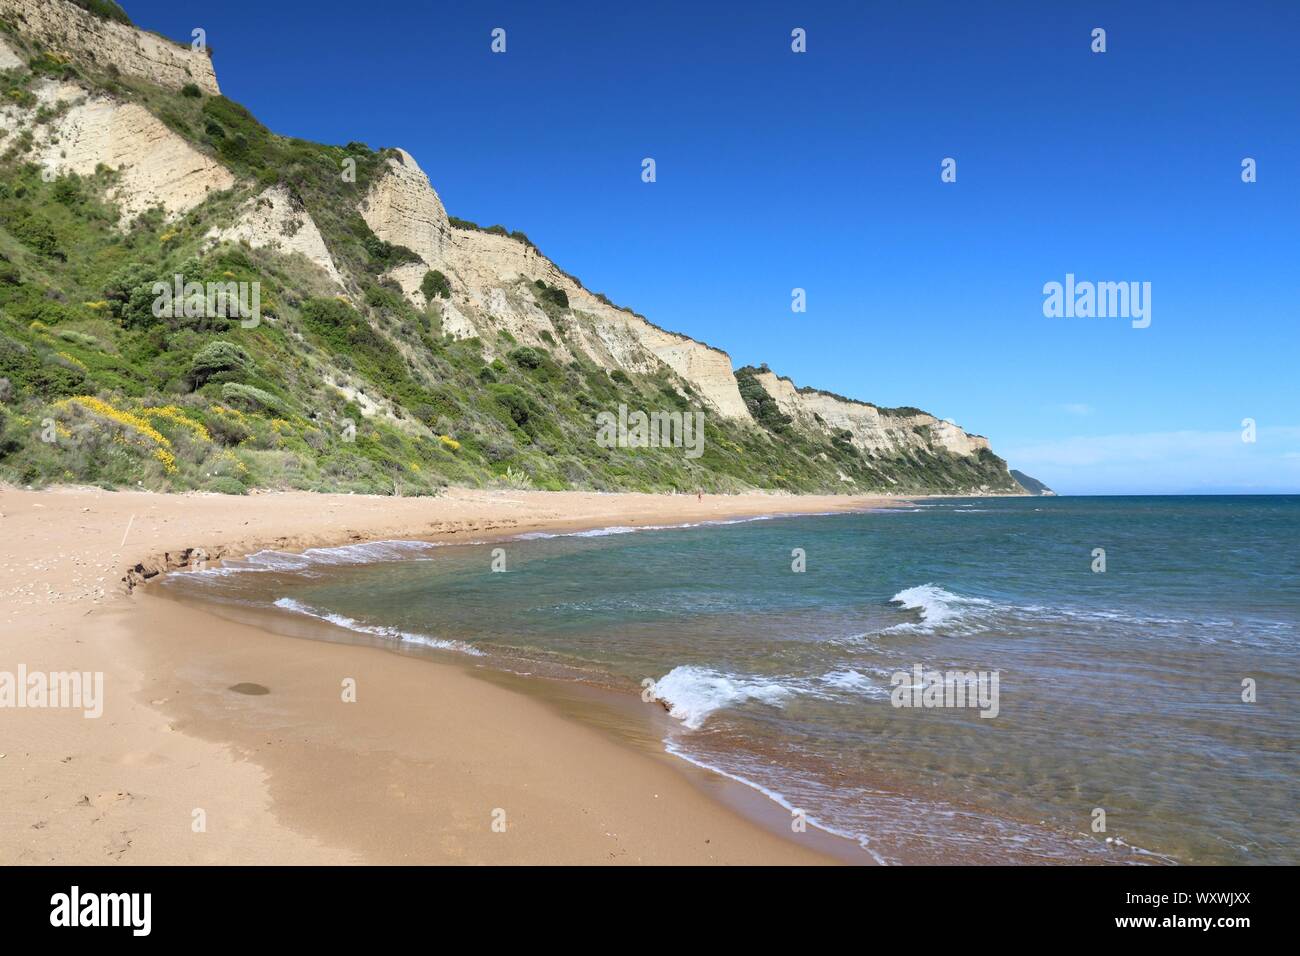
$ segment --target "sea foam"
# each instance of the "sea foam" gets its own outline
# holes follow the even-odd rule
[[[742,678],[723,674],[707,668],[691,665],[682,665],[676,667],[655,683],[656,698],[668,705],[670,715],[691,729],[699,729],[712,712],[750,700],[755,700],[779,708],[794,693],[779,682],[758,678]]]
[[[968,621],[974,616],[998,608],[993,602],[984,599],[957,595],[931,583],[901,590],[890,599],[891,603],[901,604],[902,608],[919,612],[920,622],[906,622],[888,628],[887,632],[913,630],[932,631],[939,627],[946,627]]]
[[[407,643],[438,649],[455,651],[473,656],[484,656],[483,652],[461,641],[441,639],[392,627],[367,625],[341,614],[316,609],[284,596],[273,603],[278,608],[320,620],[351,631],[388,638]]]
[[[226,560],[220,565],[193,572],[189,576],[200,579],[207,577],[223,577],[245,573],[288,572],[306,572],[315,567],[327,566],[333,567],[412,559],[427,559],[425,552],[445,545],[440,543],[411,540],[383,540],[373,542],[308,549],[300,553],[271,550],[258,551],[243,558]]]

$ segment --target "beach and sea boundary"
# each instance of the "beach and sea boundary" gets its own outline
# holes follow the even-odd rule
[[[158,596],[137,586],[163,573],[271,549],[293,551],[394,538],[442,542],[488,541],[533,531],[666,525],[753,517],[869,510],[898,502],[891,498],[754,494],[712,497],[457,489],[435,498],[270,493],[238,497],[204,494],[172,495],[65,488],[46,491],[0,490],[1,632],[7,665],[34,674],[103,674],[99,717],[72,706],[20,706],[3,712],[0,780],[0,861],[7,863],[740,863],[871,862],[850,845],[815,829],[794,832],[781,808],[743,786],[664,754],[652,736],[630,736],[614,702],[478,669],[472,663],[413,662],[371,647],[301,640]]]

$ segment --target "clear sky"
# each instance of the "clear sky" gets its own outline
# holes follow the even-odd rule
[[[427,0],[123,0],[136,24],[181,39],[204,27],[223,90],[277,132],[325,142],[404,147],[420,161],[451,215],[525,231],[559,266],[659,324],[728,350],[736,365],[765,363],[793,380],[884,405],[916,405],[986,436],[1010,463],[1065,493],[1300,491],[1300,4],[1292,0],[1051,2],[1040,0],[789,3],[431,2]],[[1151,282],[1151,326],[1137,330],[1124,318],[1045,318],[1043,285],[1070,274],[1081,280]],[[807,313],[791,312],[792,288],[806,288]],[[794,27],[807,30],[807,53],[790,51]],[[489,50],[494,27],[506,29],[506,54]],[[941,161],[957,160],[957,182],[940,182]],[[656,159],[657,182],[641,182],[642,158]],[[1243,158],[1257,160],[1257,183],[1242,183]],[[1093,27],[1106,29],[1106,53],[1091,52]],[[1256,420],[1256,442],[1242,441],[1244,418]]]

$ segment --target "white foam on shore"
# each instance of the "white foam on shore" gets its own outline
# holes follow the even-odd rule
[[[569,532],[526,532],[514,536],[512,540],[544,540],[563,537],[600,537],[631,533],[637,531],[662,530],[669,526],[648,526],[640,527],[618,526],[612,526],[604,528]]]
[[[776,681],[758,678],[742,678],[726,675],[707,668],[691,665],[682,665],[674,668],[655,683],[655,697],[668,705],[670,715],[691,729],[697,729],[717,710],[752,700],[780,708],[794,691]]]
[[[560,532],[526,532],[514,536],[511,540],[541,540],[566,537],[601,537],[647,531],[676,530],[693,528],[723,526],[769,520],[787,517],[813,517],[834,515],[842,512],[824,512],[820,513],[769,514],[729,519],[722,519],[659,525],[621,526],[621,525],[587,530]]]
[[[402,560],[430,560],[427,551],[447,545],[443,543],[412,540],[382,540],[373,542],[308,549],[300,553],[271,550],[262,550],[242,558],[225,560],[220,566],[189,572],[187,576],[198,579],[228,576],[245,573],[288,572],[304,572],[316,567],[333,567]]]
[[[714,712],[753,700],[780,709],[793,697],[834,700],[844,695],[888,700],[889,692],[865,674],[852,668],[838,669],[817,676],[744,677],[694,665],[679,665],[654,684],[656,698],[668,706],[670,715],[691,730],[699,729]]]
[[[226,559],[218,566],[187,572],[192,579],[217,578],[246,573],[287,572],[310,572],[312,568],[320,566],[344,566],[403,560],[432,560],[423,552],[440,547],[482,545],[489,542],[480,540],[431,542],[418,540],[381,540],[372,542],[307,549],[299,553],[266,549],[238,559]],[[515,541],[540,540],[568,537],[593,538],[647,531],[673,530],[741,524],[785,517],[815,517],[841,514],[849,512],[821,512],[801,514],[767,514],[735,518],[657,525],[627,526],[618,525],[592,529],[561,532],[525,532],[507,538]]]
[[[782,794],[755,781],[705,762],[689,754],[670,740],[664,740],[664,747],[666,752],[695,766],[746,786],[760,793],[792,814],[800,809]],[[872,849],[867,838],[832,826],[810,815],[804,811],[804,820],[809,824],[828,833],[854,842],[879,865],[889,865],[888,861]]]
[[[440,639],[417,633],[404,631],[393,627],[366,625],[344,615],[318,610],[303,604],[291,598],[284,597],[276,600],[273,604],[278,608],[320,620],[351,631],[393,639],[399,641],[437,649],[455,651],[473,656],[485,656],[483,652],[466,643],[460,641]]]

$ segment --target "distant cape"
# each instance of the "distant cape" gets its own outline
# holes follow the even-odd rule
[[[1010,473],[1014,480],[1031,495],[1046,496],[1054,496],[1056,493],[1042,482],[1016,469],[1011,469]]]

